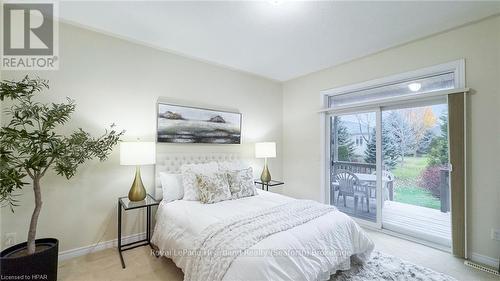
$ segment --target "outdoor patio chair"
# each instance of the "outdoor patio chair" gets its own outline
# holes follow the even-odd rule
[[[358,177],[354,173],[344,170],[338,170],[335,176],[335,179],[338,184],[338,188],[337,203],[339,203],[340,196],[342,196],[344,203],[344,207],[347,207],[346,201],[346,197],[353,197],[354,201],[354,212],[356,212],[359,199],[361,198],[362,208],[363,210],[363,200],[366,199],[368,212],[369,210],[369,189],[364,186],[360,186]]]
[[[392,191],[393,183],[395,178],[391,171],[386,170],[382,170],[382,176],[383,178],[387,178],[389,180],[384,184],[385,190],[384,194],[385,196],[385,200],[391,200],[392,202]],[[371,192],[370,191],[370,196],[371,198],[375,198],[376,196],[376,194],[371,194]],[[377,173],[378,172],[374,171],[373,170],[372,175],[376,175]]]

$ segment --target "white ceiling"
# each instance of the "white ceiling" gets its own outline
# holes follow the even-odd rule
[[[483,18],[500,12],[500,2],[303,2],[282,1],[280,5],[273,5],[270,1],[246,2],[62,2],[59,9],[60,17],[68,21],[113,34],[194,58],[245,71],[281,81],[287,80],[373,53],[378,51]]]

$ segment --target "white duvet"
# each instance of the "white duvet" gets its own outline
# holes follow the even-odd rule
[[[296,227],[271,235],[249,248],[246,255],[239,256],[234,260],[224,276],[223,280],[327,280],[338,270],[349,270],[351,256],[364,260],[368,258],[374,247],[373,243],[362,229],[348,216],[338,211],[333,211]],[[189,270],[189,259],[193,258],[189,250],[193,249],[195,240],[205,228],[224,219],[280,205],[296,199],[269,192],[259,191],[259,195],[235,200],[230,200],[212,204],[202,204],[198,201],[191,201],[179,200],[168,203],[162,202],[157,211],[155,228],[151,242],[160,248],[161,254],[172,259],[176,265],[184,271]]]

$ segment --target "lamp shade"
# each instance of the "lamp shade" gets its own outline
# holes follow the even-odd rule
[[[256,143],[255,146],[255,157],[258,158],[272,158],[276,157],[276,143],[274,142],[262,142],[260,143]]]
[[[120,142],[120,165],[150,165],[155,164],[156,155],[155,154],[155,150],[156,146],[154,142]]]

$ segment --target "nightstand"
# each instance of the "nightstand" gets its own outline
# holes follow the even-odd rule
[[[260,180],[254,180],[255,185],[256,184],[260,184],[261,185],[261,189],[264,190],[264,187],[266,187],[266,191],[269,191],[269,187],[277,186],[285,184],[284,183],[284,182],[273,180],[267,183],[263,182],[259,179]]]
[[[128,199],[128,197],[120,197],[118,200],[118,249],[121,262],[123,268],[125,268],[124,258],[123,260],[122,252],[128,250],[138,247],[147,245],[151,246],[150,242],[151,236],[151,218],[152,216],[151,207],[159,205],[159,201],[156,201],[151,195],[147,194],[146,198],[144,200],[135,202]],[[121,230],[122,226],[122,210],[127,211],[141,208],[146,208],[146,238],[141,240],[136,241],[124,244],[122,244],[122,234]]]

